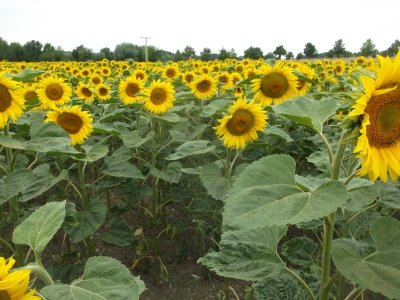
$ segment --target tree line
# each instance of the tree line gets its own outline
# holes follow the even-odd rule
[[[396,39],[389,48],[382,51],[379,51],[371,39],[367,39],[360,48],[359,52],[351,52],[347,50],[342,39],[335,41],[333,47],[328,52],[319,53],[315,45],[309,42],[305,44],[304,50],[296,55],[292,51],[287,51],[283,45],[277,46],[274,51],[268,52],[264,54],[261,48],[252,46],[246,49],[243,56],[239,56],[233,48],[229,50],[222,47],[218,53],[212,53],[211,49],[206,47],[197,54],[193,47],[188,45],[182,51],[178,49],[175,53],[160,49],[152,45],[147,46],[148,60],[152,62],[159,61],[179,61],[194,58],[205,61],[217,59],[223,60],[228,59],[239,59],[244,58],[257,59],[261,58],[265,59],[272,58],[280,59],[284,58],[289,60],[292,59],[337,58],[356,56],[360,56],[373,57],[377,54],[393,56],[396,54],[400,46],[400,40]],[[17,42],[8,43],[7,41],[0,37],[0,60],[33,62],[38,61],[98,61],[105,58],[109,60],[123,60],[132,59],[136,61],[145,61],[145,57],[146,47],[126,42],[117,45],[113,52],[109,47],[102,48],[97,54],[91,49],[81,45],[69,52],[63,50],[60,46],[55,47],[49,43],[43,45],[38,41],[32,40],[27,42],[23,45]]]

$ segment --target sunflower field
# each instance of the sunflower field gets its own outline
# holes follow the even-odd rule
[[[172,271],[166,267],[164,250],[171,248],[174,240],[181,238],[196,249],[196,262],[208,272],[223,279],[222,289],[215,292],[215,299],[400,299],[400,123],[400,50],[396,57],[356,58],[352,61],[328,60],[301,61],[236,59],[205,61],[195,60],[162,63],[104,60],[96,62],[48,62],[22,63],[0,62],[0,262],[0,299],[48,300],[93,299],[137,299],[151,286],[167,281]],[[127,249],[130,263],[119,261],[118,249]],[[46,252],[49,246],[57,263],[49,266]],[[245,283],[242,290],[234,289],[231,283],[235,280]],[[139,276],[150,273],[153,280],[144,283]],[[190,222],[176,216],[184,214]]]

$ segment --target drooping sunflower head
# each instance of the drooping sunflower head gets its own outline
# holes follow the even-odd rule
[[[379,177],[386,183],[389,174],[393,181],[397,181],[400,171],[400,50],[393,61],[389,57],[385,58],[378,56],[381,66],[376,72],[376,77],[360,76],[364,90],[363,94],[356,100],[349,115],[349,118],[359,117],[361,121],[360,135],[357,141],[357,145],[354,151],[362,161],[362,165],[359,175],[362,176],[368,174],[369,178],[374,181]]]
[[[253,88],[252,92],[256,93],[254,97],[255,100],[261,102],[262,106],[267,106],[273,104],[278,104],[286,100],[293,98],[297,95],[297,78],[289,67],[282,65],[279,61],[272,67],[266,63],[262,71],[263,77],[259,79],[253,79],[251,85]]]
[[[175,92],[172,85],[169,81],[160,82],[160,80],[154,81],[154,79],[150,86],[146,91],[147,96],[145,100],[144,107],[148,110],[156,114],[160,114],[164,112],[173,107],[173,103],[175,100],[174,96]]]
[[[252,142],[258,140],[258,131],[263,131],[267,123],[267,117],[266,113],[262,108],[261,104],[257,103],[254,103],[254,99],[248,104],[245,97],[243,97],[234,102],[230,109],[230,113],[217,121],[221,124],[212,128],[216,129],[216,134],[218,138],[223,140],[224,145],[229,148],[239,148],[244,149],[246,145],[246,142]]]
[[[128,76],[125,80],[121,80],[119,84],[119,94],[121,99],[123,103],[127,105],[130,104],[137,102],[141,100],[141,97],[138,97],[136,94],[143,91],[144,86],[144,82],[143,81],[132,76]]]
[[[217,83],[215,79],[210,75],[206,74],[203,74],[194,79],[190,84],[191,91],[195,96],[197,98],[201,100],[206,98],[210,98],[214,95],[217,90]]]
[[[81,106],[73,106],[69,108],[63,108],[62,110],[55,108],[54,110],[47,113],[45,122],[53,122],[57,124],[66,131],[70,135],[71,139],[71,145],[82,144],[87,137],[92,133],[93,129],[92,124],[93,120],[91,114],[86,111],[82,111]]]
[[[43,105],[51,108],[59,106],[64,104],[69,101],[72,93],[71,87],[65,82],[63,78],[50,76],[41,80],[38,87],[37,92],[39,100],[41,101]]]
[[[4,128],[8,122],[10,116],[14,121],[18,119],[22,114],[25,107],[25,101],[18,90],[19,88],[18,84],[10,78],[4,77],[5,72],[1,72],[0,75],[0,129]]]

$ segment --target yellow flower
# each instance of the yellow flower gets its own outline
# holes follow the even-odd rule
[[[217,73],[216,78],[218,82],[223,83],[222,88],[222,89],[226,89],[231,87],[235,84],[233,84],[233,79],[231,75],[227,72],[225,71],[218,74]]]
[[[147,80],[148,76],[145,71],[139,69],[137,70],[132,73],[132,77],[137,78],[135,79],[140,79],[144,82],[148,81]]]
[[[63,78],[49,76],[49,77],[42,79],[39,84],[37,91],[38,97],[42,104],[46,106],[51,108],[62,105],[69,101],[72,93],[72,91],[69,85],[65,83]]]
[[[167,81],[163,82],[153,80],[150,86],[146,92],[147,96],[145,100],[144,107],[148,110],[154,113],[158,114],[163,113],[169,109],[173,107],[173,101],[175,101],[174,96],[175,92],[171,83]]]
[[[25,108],[24,102],[24,98],[17,92],[18,87],[17,83],[10,78],[4,78],[4,72],[0,72],[0,129],[4,128],[8,122],[10,116],[14,121],[18,119],[23,113],[23,109]]]
[[[193,80],[189,85],[190,89],[191,87],[191,91],[195,96],[195,97],[201,100],[205,98],[210,98],[214,95],[217,90],[217,85],[216,81],[212,76],[207,74],[203,74]]]
[[[103,83],[101,83],[96,87],[97,97],[100,101],[101,100],[105,101],[110,99],[111,97],[110,93],[111,87]]]
[[[255,104],[253,99],[251,102],[247,103],[246,98],[244,97],[234,102],[234,104],[230,109],[230,114],[217,121],[221,124],[213,128],[216,130],[217,137],[223,140],[223,144],[229,148],[245,148],[246,142],[252,142],[258,140],[258,136],[257,131],[263,131],[266,126],[267,115],[263,110],[261,104]]]
[[[168,66],[162,71],[162,75],[164,78],[171,79],[175,78],[179,76],[179,71],[178,67],[174,66],[170,65],[172,66]]]
[[[264,67],[262,72],[263,76],[261,79],[256,79],[252,80],[252,84],[253,90],[250,92],[255,92],[254,99],[260,102],[263,106],[267,106],[273,104],[278,104],[286,100],[293,98],[297,95],[297,78],[289,67],[285,66],[280,62],[276,62],[273,68],[267,64]]]
[[[137,102],[141,100],[140,97],[136,96],[136,94],[142,91],[144,86],[144,82],[143,81],[132,76],[128,76],[125,80],[121,80],[119,84],[119,92],[122,102],[127,105],[130,104]]]
[[[364,93],[360,98],[356,100],[348,117],[355,117],[359,116],[362,122],[359,136],[354,152],[358,154],[358,158],[362,158],[362,166],[358,175],[363,176],[367,174],[372,181],[376,181],[379,176],[382,181],[387,182],[389,174],[393,181],[397,181],[400,171],[400,63],[400,50],[393,62],[389,57],[385,58],[378,56],[381,66],[376,73],[376,78],[372,78],[367,76],[361,76],[361,80],[364,88]]]
[[[4,257],[0,257],[0,299],[19,300],[40,300],[40,297],[34,296],[35,290],[30,291],[26,295],[25,292],[27,291],[30,278],[30,270],[19,270],[9,273],[10,270],[16,261],[11,257],[6,265]]]
[[[73,106],[69,108],[65,108],[61,110],[57,108],[47,113],[45,122],[51,121],[57,124],[61,127],[66,131],[67,131],[71,138],[71,145],[82,144],[87,137],[92,133],[93,129],[92,124],[93,120],[90,113],[82,110],[80,106]]]
[[[78,85],[76,88],[75,92],[79,99],[84,100],[86,101],[84,102],[93,102],[95,97],[95,94],[93,93],[89,84],[85,84],[81,82]]]
[[[314,75],[315,71],[315,70],[304,64],[300,64],[297,66],[297,70],[303,74],[306,77],[310,79],[312,79]],[[312,84],[303,80],[299,78],[297,79],[298,83],[297,88],[299,96],[300,95],[305,95]]]
[[[185,85],[189,86],[189,85],[193,80],[196,76],[195,73],[191,71],[188,71],[186,72],[182,75],[182,79],[185,84]]]
[[[104,82],[103,81],[103,80],[101,76],[97,74],[93,74],[89,79],[89,83],[94,86],[96,86]]]

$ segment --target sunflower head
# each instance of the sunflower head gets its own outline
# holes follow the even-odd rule
[[[37,91],[38,97],[42,104],[48,107],[54,107],[62,105],[69,101],[72,93],[71,87],[65,82],[63,78],[50,76],[41,80],[38,87]]]
[[[1,72],[0,75],[0,129],[4,128],[8,122],[10,116],[14,121],[18,119],[22,114],[25,107],[25,101],[22,97],[19,91],[20,88],[17,83],[10,78],[4,77],[5,72]]]
[[[217,90],[217,85],[216,81],[212,76],[207,74],[202,74],[204,75],[199,76],[192,81],[189,85],[191,89],[191,91],[195,96],[197,98],[201,100],[207,98],[211,98]]]
[[[174,96],[175,92],[172,85],[169,81],[162,82],[153,80],[150,86],[146,91],[147,97],[146,96],[144,107],[148,110],[154,113],[158,114],[163,113],[169,109],[173,107],[173,103],[175,100]]]

